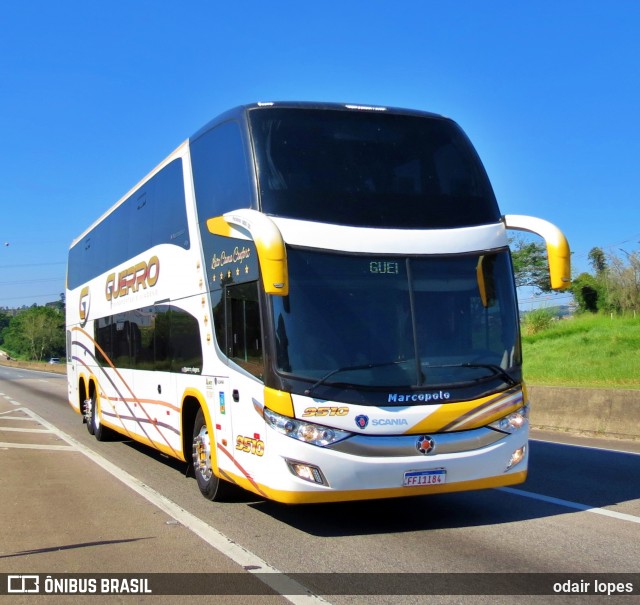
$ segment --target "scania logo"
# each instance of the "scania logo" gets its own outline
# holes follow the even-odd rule
[[[422,454],[426,455],[430,453],[434,450],[435,444],[434,440],[431,437],[423,435],[418,438],[416,443],[416,447],[418,451]]]
[[[365,429],[368,426],[369,420],[368,416],[364,415],[359,415],[355,417],[355,422],[357,426],[361,429]]]

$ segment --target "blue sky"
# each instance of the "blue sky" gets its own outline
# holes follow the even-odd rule
[[[229,2],[112,0],[108,3],[27,0],[3,4],[0,22],[0,308],[44,303],[57,299],[64,288],[66,255],[70,242],[184,140],[224,109],[253,101],[310,100],[363,103],[414,108],[444,114],[456,120],[472,139],[487,169],[503,213],[535,215],[554,222],[569,236],[577,272],[588,270],[587,253],[595,245],[613,253],[640,249],[640,202],[637,189],[640,172],[640,1],[496,1],[368,0],[308,2],[278,0]]]

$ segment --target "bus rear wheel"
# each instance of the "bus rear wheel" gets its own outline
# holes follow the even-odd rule
[[[211,434],[202,409],[198,409],[193,429],[192,454],[193,464],[195,477],[200,491],[205,498],[214,501],[224,500],[232,489],[232,485],[218,478],[213,471],[212,462],[212,447],[214,447]]]
[[[102,425],[97,409],[97,399],[94,391],[89,399],[84,402],[85,409],[84,410],[88,432],[92,435],[99,441],[104,441],[108,439],[110,434],[110,430]]]
[[[85,399],[83,402],[83,421],[86,423],[87,429],[90,435],[94,435],[95,430],[93,422],[93,417],[95,406],[95,395],[90,398]]]

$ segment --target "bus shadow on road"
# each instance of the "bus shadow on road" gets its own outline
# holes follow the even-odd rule
[[[286,505],[260,499],[254,494],[241,489],[232,490],[225,502],[211,504],[217,506],[243,504],[308,534],[323,537],[395,533],[479,526],[499,525],[578,512],[575,508],[524,496],[523,492],[594,508],[605,508],[640,499],[640,454],[540,441],[530,441],[529,475],[527,481],[510,491],[494,489],[389,499],[326,504]],[[143,444],[116,435],[111,439],[139,452],[187,477],[194,478],[190,464],[177,460]],[[198,490],[194,479],[193,489]]]
[[[499,525],[577,512],[575,508],[552,502],[526,497],[521,493],[497,489],[484,490],[403,498],[317,505],[287,506],[269,502],[252,503],[252,507],[308,534],[324,537],[396,533],[477,526]],[[523,484],[514,486],[518,492],[526,492],[573,503],[591,508],[604,508],[640,499],[640,455],[546,442],[532,442],[528,480]]]

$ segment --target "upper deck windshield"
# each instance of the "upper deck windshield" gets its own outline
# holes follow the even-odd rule
[[[290,289],[288,298],[272,297],[277,372],[291,380],[299,379],[304,384],[299,390],[321,397],[328,397],[327,389],[335,388],[365,391],[448,389],[452,399],[469,397],[505,388],[520,380],[520,355],[516,303],[509,253],[505,250],[484,254],[408,257],[335,254],[288,248]]]
[[[446,228],[471,226],[499,222],[500,216],[495,197],[483,167],[470,142],[458,126],[450,120],[427,114],[406,114],[394,112],[272,107],[250,110],[249,117],[257,164],[261,210],[266,214],[336,224],[391,228]]]

